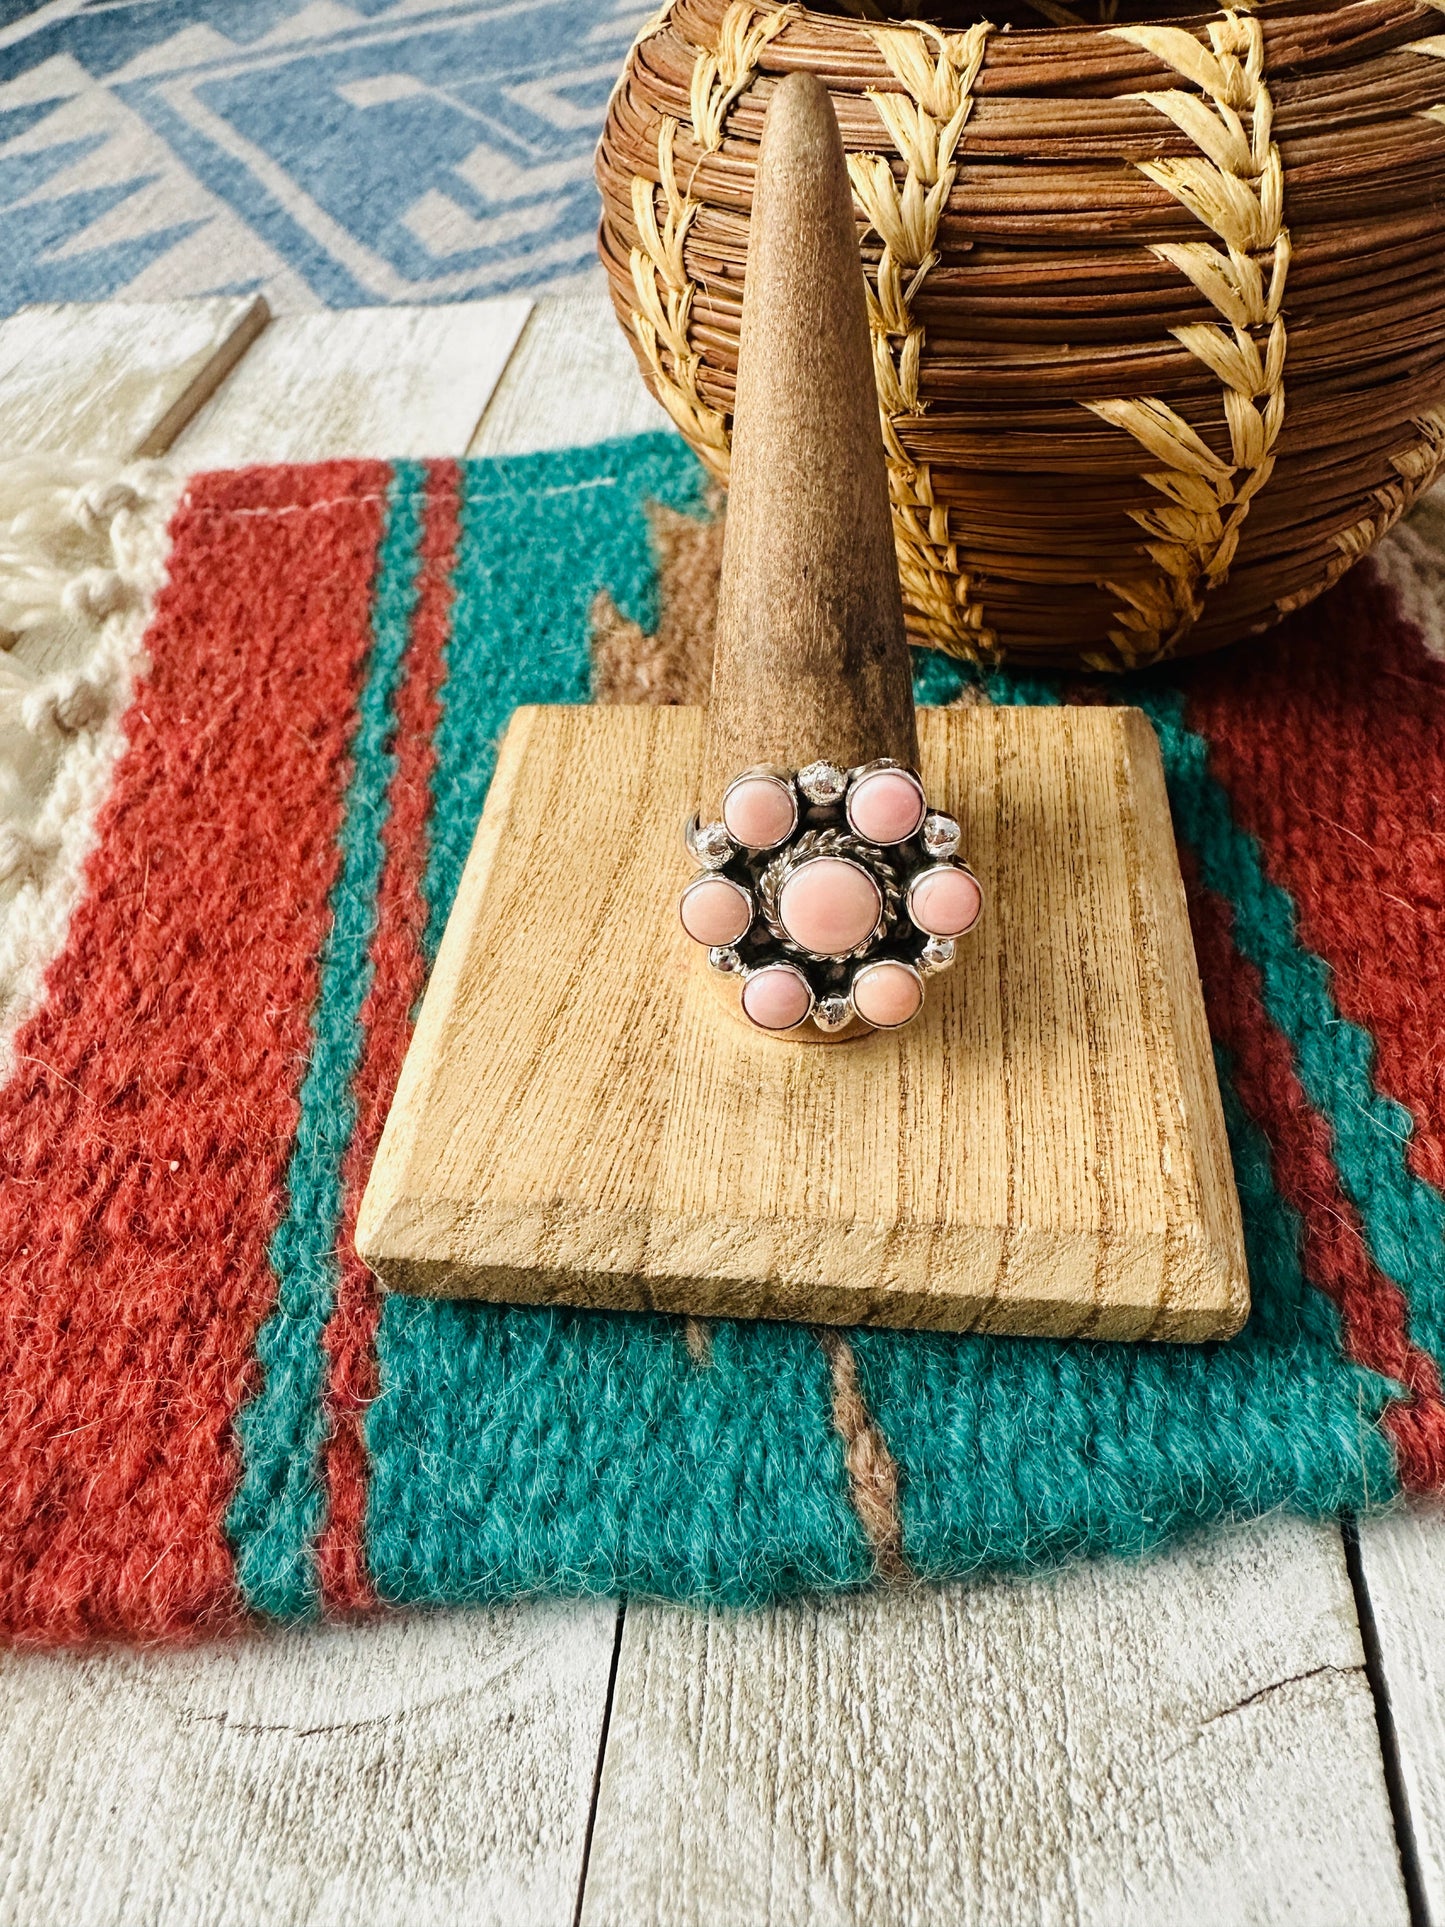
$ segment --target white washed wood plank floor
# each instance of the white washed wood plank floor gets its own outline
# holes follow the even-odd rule
[[[802,1604],[748,1618],[654,1607],[550,1604],[268,1635],[185,1653],[0,1657],[0,1922],[35,1927],[232,1927],[232,1923],[727,1923],[1181,1923],[1445,1923],[1445,1520],[1422,1513],[1365,1527],[1351,1580],[1340,1533],[1281,1519],[1214,1536],[1140,1566],[1103,1562],[1052,1578]],[[0,325],[0,451],[161,452],[186,467],[331,455],[507,453],[661,425],[600,294],[420,311],[379,310],[270,324],[237,301],[31,313]]]
[[[1394,1922],[1406,1919],[1377,1754],[1374,1714],[1338,1537],[1293,1521],[1214,1536],[1150,1564],[1095,1563],[1046,1580],[979,1584],[783,1609],[750,1619],[633,1605],[627,1613],[582,1915],[584,1927],[712,1923],[977,1922],[1002,1927],[1040,1922]]]

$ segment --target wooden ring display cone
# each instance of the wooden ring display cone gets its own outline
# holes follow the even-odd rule
[[[954,961],[953,933],[927,929],[913,917],[912,884],[938,909],[941,885],[972,893],[971,927],[982,900],[955,842],[930,848],[928,834],[948,830],[948,816],[932,815],[916,778],[917,731],[865,297],[844,151],[829,96],[815,77],[798,72],[778,85],[768,112],[755,185],[733,430],[733,457],[698,817],[713,850],[681,895],[683,927],[709,950],[725,1005],[765,1032],[803,1042],[850,1042],[915,1019],[926,1003],[926,979]]]
[[[1242,1232],[1157,746],[1145,717],[1122,707],[913,711],[866,347],[861,272],[833,112],[817,83],[796,76],[775,90],[759,165],[712,709],[519,709],[507,734],[358,1219],[356,1246],[386,1288],[438,1296],[1015,1333],[1203,1341],[1235,1332],[1249,1309]],[[825,757],[850,766],[883,755],[917,766],[930,797],[948,800],[991,911],[915,1022],[824,1051],[721,1020],[708,969],[677,920],[686,869],[676,826],[748,765]],[[571,933],[590,931],[585,971]]]
[[[914,766],[919,750],[865,298],[843,149],[826,89],[810,74],[788,76],[774,94],[760,151],[741,336],[731,476],[700,796],[704,818],[718,815],[726,783],[750,764],[798,767],[820,759],[846,768],[886,756]]]

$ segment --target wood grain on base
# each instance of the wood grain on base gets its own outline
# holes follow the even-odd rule
[[[707,967],[679,929],[675,899],[687,872],[677,828],[697,789],[702,710],[520,710],[509,732],[361,1211],[356,1243],[390,1289],[442,1295],[957,1329],[1196,1340],[1233,1333],[1248,1311],[1242,1236],[1156,744],[1142,715],[1125,709],[964,709],[920,714],[922,765],[929,792],[957,814],[989,908],[915,1025],[838,1051],[815,1051],[720,1020]]]
[[[738,1615],[633,1602],[628,1607],[582,1911],[584,1927],[935,1927],[1405,1927],[1407,1916],[1348,1579],[1336,1529],[1277,1519],[1204,1539],[1141,1564],[1102,1560],[1047,1578],[901,1590]]]

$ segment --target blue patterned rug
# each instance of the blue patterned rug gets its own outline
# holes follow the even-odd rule
[[[568,281],[591,266],[598,209],[591,160],[611,85],[648,6],[631,0],[79,0],[76,5],[0,0],[0,230],[6,239],[0,310],[42,300],[161,299],[259,289],[280,309],[460,300]]]

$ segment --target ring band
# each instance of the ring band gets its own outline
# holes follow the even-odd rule
[[[778,1035],[796,1031],[809,1021],[823,1034],[835,1034],[858,1022],[875,1029],[899,1029],[923,1009],[926,978],[953,964],[957,941],[975,925],[984,901],[976,876],[958,853],[960,827],[952,817],[929,806],[919,773],[885,757],[847,770],[820,760],[793,771],[768,764],[744,770],[725,787],[720,819],[704,824],[695,813],[684,827],[686,847],[698,868],[682,892],[679,909],[686,934],[707,947],[712,968],[739,984],[742,1013],[759,1029]]]

